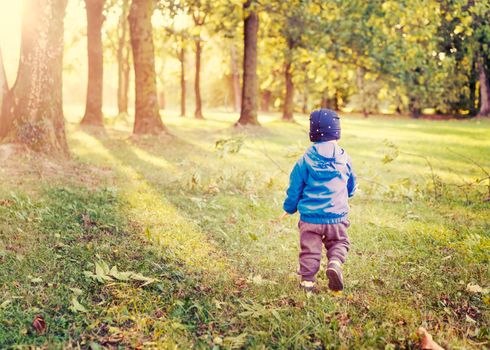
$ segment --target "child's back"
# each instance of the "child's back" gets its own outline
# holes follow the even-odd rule
[[[350,158],[344,150],[336,143],[327,141],[316,143],[310,147],[297,163],[291,175],[287,198],[284,204],[285,212],[294,213],[297,209],[300,213],[302,221],[318,224],[329,224],[338,223],[346,220],[349,211],[348,198],[354,194],[355,179],[352,169]]]
[[[356,181],[349,155],[336,143],[340,136],[340,120],[335,112],[323,109],[312,112],[310,116],[310,140],[315,143],[306,152],[295,165],[290,177],[290,182],[283,208],[289,214],[300,211],[300,220],[299,224],[301,249],[300,258],[300,274],[302,278],[302,286],[308,290],[314,288],[315,276],[319,269],[322,249],[322,245],[325,245],[329,262],[327,272],[330,288],[334,290],[343,290],[343,282],[341,266],[344,262],[350,245],[346,230],[350,224],[347,217],[349,211],[348,198],[354,195],[356,187]]]

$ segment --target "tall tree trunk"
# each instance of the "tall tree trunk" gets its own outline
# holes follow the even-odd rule
[[[478,77],[477,70],[477,63],[475,59],[471,64],[471,70],[469,78],[468,76],[469,85],[468,83],[469,93],[468,108],[470,116],[475,116],[478,112],[477,86]]]
[[[234,43],[232,43],[230,49],[231,72],[232,80],[232,84],[234,101],[233,108],[234,112],[238,112],[240,110],[241,102],[240,78],[240,74],[238,66],[238,57],[236,47]]]
[[[131,50],[129,40],[129,27],[128,23],[129,5],[129,0],[123,0],[122,5],[121,14],[119,19],[118,36],[117,62],[118,64],[118,85],[117,92],[118,114],[128,114],[128,98],[129,90],[130,68],[130,56]]]
[[[135,106],[135,121],[133,131],[134,134],[157,134],[166,130],[159,114],[156,81],[154,50],[151,18],[153,11],[153,0],[133,0],[131,6],[129,15],[130,33],[135,75],[135,93],[136,97]]]
[[[87,38],[88,60],[88,79],[85,114],[80,124],[87,125],[94,125],[103,126],[102,104],[103,96],[103,58],[102,35],[101,31],[104,18],[103,12],[104,4],[104,0],[85,0],[87,19]]]
[[[181,47],[179,57],[181,71],[180,76],[181,92],[181,96],[180,103],[181,101],[180,115],[181,117],[185,117],[186,113],[186,88],[185,67],[185,50],[184,37],[182,33]]]
[[[8,84],[4,66],[1,48],[0,49],[0,116],[1,118],[3,102],[7,95],[9,90],[8,88]]]
[[[166,103],[165,92],[162,90],[158,92],[159,109],[164,110],[166,107]]]
[[[272,92],[269,90],[265,90],[262,94],[262,100],[261,109],[265,112],[269,112],[270,108],[271,100],[272,96]]]
[[[291,63],[288,59],[285,65],[285,79],[286,91],[283,110],[283,114],[282,119],[288,121],[293,121],[294,105],[294,86],[292,78]]]
[[[325,108],[325,109],[329,107],[329,101],[327,91],[325,91],[322,95],[320,105],[321,108]]]
[[[303,101],[302,112],[303,114],[307,114],[308,112],[308,90],[305,88],[303,92]]]
[[[246,17],[244,20],[244,48],[243,71],[243,80],[241,106],[241,110],[240,117],[236,124],[244,125],[248,124],[255,125],[259,125],[257,114],[257,94],[258,90],[257,67],[257,42],[259,21],[257,12],[250,8],[253,6],[252,0],[247,0],[243,6]]]
[[[204,119],[202,112],[202,102],[201,95],[200,80],[201,66],[201,62],[202,44],[200,39],[195,40],[196,50],[195,73],[195,86],[194,84],[195,92],[195,110],[194,117],[197,119]]]
[[[477,116],[490,116],[490,89],[489,78],[486,71],[485,67],[485,63],[482,58],[478,60],[479,84],[480,82],[480,110]]]
[[[33,150],[46,153],[67,156],[68,154],[62,105],[62,75],[64,18],[67,0],[26,0],[24,4],[20,60],[16,81],[5,103],[6,105],[2,114],[0,124],[0,140],[7,142],[23,143]]]
[[[416,97],[412,96],[409,96],[409,99],[408,108],[411,114],[411,117],[416,119],[420,117],[421,113],[421,108],[420,108],[417,100]]]
[[[365,81],[364,76],[364,68],[359,66],[356,71],[357,85],[361,99],[361,109],[364,116],[366,119],[369,115],[369,113],[366,107],[367,102],[366,101]]]

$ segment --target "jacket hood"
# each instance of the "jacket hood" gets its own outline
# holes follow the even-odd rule
[[[316,143],[309,148],[305,154],[305,159],[307,163],[312,167],[317,170],[317,167],[324,170],[325,163],[344,163],[347,161],[345,152],[338,144],[330,142],[319,142],[321,143]]]

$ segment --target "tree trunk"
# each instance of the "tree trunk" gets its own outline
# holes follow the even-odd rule
[[[234,112],[238,112],[240,110],[241,102],[240,78],[240,74],[238,66],[238,58],[235,45],[231,43],[230,51],[231,71],[232,79],[232,83],[234,102],[233,108]]]
[[[364,116],[366,119],[369,115],[369,113],[366,107],[367,102],[366,101],[365,83],[364,78],[364,68],[362,67],[357,67],[356,75],[357,81],[357,85],[361,99],[361,109]]]
[[[197,119],[204,119],[202,112],[202,104],[200,84],[201,62],[202,44],[200,39],[195,40],[196,50],[195,73],[195,86],[194,84],[195,91],[195,110],[194,117]]]
[[[63,38],[64,26],[64,18],[67,0],[25,0],[22,24],[22,32],[20,62],[15,84],[9,94],[0,125],[0,139],[6,142],[12,142],[21,143],[33,150],[53,155],[68,156],[68,148],[66,140],[62,103]]]
[[[490,116],[490,89],[489,78],[486,71],[485,67],[485,63],[483,59],[478,59],[478,67],[480,87],[480,110],[477,116],[484,117]]]
[[[118,114],[128,114],[128,98],[129,90],[130,68],[130,52],[131,50],[129,42],[129,31],[127,18],[129,13],[129,0],[123,0],[122,5],[122,11],[119,19],[117,59],[118,65],[118,85],[117,92]]]
[[[185,117],[186,113],[186,88],[185,67],[185,53],[184,38],[182,33],[182,37],[181,48],[179,58],[181,70],[180,78],[181,90],[181,108],[180,115],[181,117]]]
[[[166,103],[165,92],[162,90],[158,92],[158,99],[159,109],[164,110],[166,107]]]
[[[470,74],[468,78],[469,84],[468,83],[469,93],[469,98],[467,103],[470,105],[468,107],[469,113],[472,117],[473,116],[477,115],[478,111],[477,102],[478,104],[477,97],[477,82],[478,78],[477,73],[477,63],[474,59],[471,65],[471,70]]]
[[[87,19],[87,38],[88,60],[88,79],[85,114],[81,122],[84,125],[94,125],[103,126],[102,104],[103,96],[103,58],[102,35],[101,31],[104,18],[103,12],[104,4],[104,0],[85,0]]]
[[[326,91],[322,96],[320,105],[322,106],[320,107],[326,109],[329,108],[329,101],[328,96]]]
[[[241,106],[241,110],[240,117],[236,124],[245,125],[249,124],[254,125],[259,125],[257,114],[257,94],[258,90],[257,69],[257,42],[259,21],[257,12],[251,9],[252,4],[252,0],[248,0],[243,5],[246,16],[244,20],[244,48],[243,71],[243,80]]]
[[[409,101],[408,108],[411,114],[411,117],[416,119],[420,117],[421,113],[421,109],[418,105],[418,102],[416,98],[412,96],[409,96]]]
[[[283,110],[283,114],[282,119],[288,121],[293,121],[294,105],[294,85],[292,79],[291,62],[287,61],[285,65],[285,79],[286,91]]]
[[[129,19],[130,33],[135,75],[135,93],[136,97],[135,106],[135,120],[133,134],[157,134],[166,130],[159,114],[156,81],[154,50],[151,18],[153,11],[153,0],[133,0],[130,8]]]
[[[265,112],[269,112],[270,108],[271,100],[272,96],[272,92],[269,90],[265,90],[262,94],[262,102],[261,109]]]
[[[0,115],[1,117],[3,102],[7,95],[9,89],[8,88],[8,84],[5,70],[3,62],[2,52],[0,47]]]
[[[307,114],[308,112],[308,92],[306,88],[305,88],[303,92],[303,101],[302,112],[303,114]]]

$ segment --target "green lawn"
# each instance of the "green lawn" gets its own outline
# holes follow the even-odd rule
[[[380,349],[417,348],[416,328],[424,325],[439,343],[452,349],[482,348],[490,345],[490,273],[489,269],[490,227],[489,182],[474,182],[487,176],[475,163],[490,171],[490,120],[434,121],[378,117],[366,119],[354,116],[343,117],[343,146],[351,155],[362,189],[352,201],[350,237],[353,245],[345,268],[346,290],[335,295],[327,290],[324,272],[319,273],[321,293],[308,296],[298,288],[297,265],[298,245],[297,216],[278,222],[289,172],[298,156],[308,147],[307,118],[299,116],[297,124],[279,122],[277,115],[261,116],[264,128],[240,130],[232,128],[236,115],[208,111],[206,121],[164,116],[171,136],[132,138],[130,125],[122,120],[108,120],[106,131],[80,128],[72,112],[67,127],[72,160],[62,163],[32,155],[10,158],[0,170],[0,347],[91,348],[253,348]],[[46,328],[37,333],[32,324],[36,314],[46,321]],[[217,149],[214,144],[221,139],[223,147]]]

